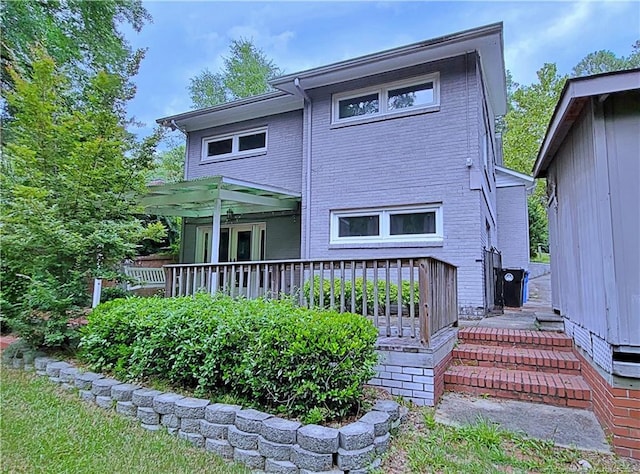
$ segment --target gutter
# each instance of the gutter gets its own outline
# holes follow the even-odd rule
[[[183,120],[199,116],[204,114],[211,113],[251,104],[287,96],[287,93],[280,91],[272,91],[266,93],[216,105],[214,106],[165,117],[157,119],[156,122],[161,125],[168,126],[176,120]]]
[[[356,66],[360,66],[394,58],[425,49],[433,48],[443,44],[452,43],[479,38],[490,34],[497,33],[502,36],[502,22],[495,23],[419,42],[404,46],[366,55],[353,59],[342,61],[301,72],[282,76],[268,82],[275,88],[289,81],[309,78],[320,75],[331,73]]]
[[[306,171],[305,180],[305,189],[303,194],[306,201],[306,213],[304,217],[305,235],[304,247],[302,254],[302,258],[310,258],[310,253],[311,217],[310,213],[311,189],[311,175],[312,153],[312,115],[313,111],[312,102],[309,96],[300,84],[300,80],[297,76],[294,80],[294,85],[297,91],[304,100],[307,105],[307,122],[305,167]]]

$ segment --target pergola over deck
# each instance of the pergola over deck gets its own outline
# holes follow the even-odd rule
[[[298,209],[301,194],[284,189],[221,176],[216,176],[208,178],[169,184],[149,186],[148,193],[140,200],[146,212],[150,214],[165,216],[198,217],[212,217],[212,234],[211,263],[218,263],[221,216],[231,211],[235,214],[244,214],[277,211],[289,211]]]
[[[355,312],[371,319],[383,337],[423,343],[422,347],[430,348],[431,337],[457,324],[457,274],[455,266],[428,256],[333,260],[314,260],[306,259],[229,262],[219,263],[221,217],[231,210],[236,214],[249,214],[276,211],[297,211],[301,199],[300,194],[280,188],[219,176],[209,178],[164,185],[150,186],[141,203],[149,214],[197,218],[210,217],[212,221],[211,261],[203,263],[165,265],[164,270],[165,297],[192,295],[202,290],[210,293],[221,292],[234,296],[279,298],[286,295],[295,299],[302,306]]]

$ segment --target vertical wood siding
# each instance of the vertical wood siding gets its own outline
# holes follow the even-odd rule
[[[549,169],[549,180],[556,183],[557,209],[550,207],[550,237],[552,252],[552,281],[554,293],[554,307],[559,306],[564,316],[612,345],[640,345],[640,247],[639,243],[640,227],[640,187],[637,180],[640,175],[640,95],[636,92],[611,97],[602,104],[595,98],[587,104],[565,139]]]
[[[613,241],[615,270],[615,284],[618,314],[610,316],[617,318],[617,334],[611,334],[611,342],[627,345],[640,346],[640,163],[640,91],[613,96],[604,103],[604,122],[606,135],[608,175],[610,185],[611,225]]]

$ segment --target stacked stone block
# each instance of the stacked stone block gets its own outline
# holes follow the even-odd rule
[[[197,447],[203,448],[205,445],[205,438],[200,432],[200,423],[204,418],[206,407],[210,404],[209,400],[186,397],[178,398],[174,403],[174,413],[176,418],[180,420],[180,427],[178,431],[178,437],[186,440]]]
[[[212,404],[207,400],[187,397],[171,392],[166,393],[126,383],[91,372],[82,372],[68,363],[42,357],[34,359],[34,366],[38,374],[48,376],[52,381],[78,389],[82,399],[92,402],[105,409],[115,409],[117,413],[140,420],[142,428],[153,431],[164,429],[168,432],[227,459],[232,459],[260,472],[287,474],[361,474],[380,464],[380,456],[389,448],[390,430],[398,426],[406,411],[393,401],[378,401],[371,411],[355,422],[337,429],[315,425],[305,425],[252,409],[243,409],[239,406],[219,403]]]

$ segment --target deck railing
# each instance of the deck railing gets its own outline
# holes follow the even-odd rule
[[[199,291],[222,292],[233,297],[240,296],[250,298],[264,297],[273,298],[292,297],[303,307],[333,309],[340,312],[354,312],[370,318],[382,336],[412,338],[428,344],[432,335],[442,329],[457,323],[457,284],[456,267],[434,258],[402,258],[398,259],[333,260],[295,260],[238,262],[213,264],[177,264],[165,266],[166,278],[165,295],[169,297],[192,295]]]

